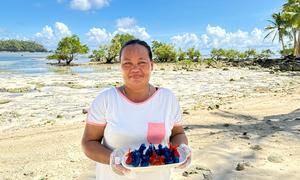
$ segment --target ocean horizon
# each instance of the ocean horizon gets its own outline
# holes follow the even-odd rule
[[[93,68],[78,66],[67,66],[59,67],[54,65],[48,64],[58,62],[55,60],[47,60],[46,57],[52,53],[46,52],[36,52],[32,53],[28,52],[0,52],[0,76],[6,75],[21,74],[32,75],[51,74],[56,73],[60,69],[64,68],[65,71],[72,73],[85,73],[94,72]],[[87,55],[83,56],[79,56],[71,63],[79,64],[83,63],[87,63],[90,61]]]

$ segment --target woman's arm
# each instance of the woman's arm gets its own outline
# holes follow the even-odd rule
[[[178,144],[176,145],[184,144],[188,145],[188,140],[185,134],[184,130],[182,126],[174,126],[172,130],[171,136],[170,138],[170,142],[173,144]]]
[[[99,142],[103,137],[105,126],[98,126],[87,124],[86,124],[81,144],[82,144],[83,150],[86,155],[86,156],[95,161],[105,164],[109,164],[110,160],[110,155],[112,151],[107,148]]]

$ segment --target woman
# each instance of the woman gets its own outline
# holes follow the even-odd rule
[[[96,179],[103,180],[126,179],[130,179],[131,171],[120,164],[120,160],[129,146],[136,147],[143,143],[163,144],[166,145],[170,142],[181,146],[177,147],[189,155],[187,159],[179,168],[184,168],[191,162],[191,153],[190,149],[187,145],[188,141],[183,129],[180,109],[179,104],[174,94],[169,89],[155,87],[149,84],[150,76],[153,69],[152,53],[150,48],[146,42],[139,40],[131,40],[124,44],[120,51],[119,55],[124,85],[103,90],[93,101],[88,113],[86,125],[82,140],[83,150],[88,157],[96,162]],[[170,179],[170,170],[161,168],[163,170],[152,172],[134,173],[134,179],[141,179],[145,180],[149,179],[163,180]]]

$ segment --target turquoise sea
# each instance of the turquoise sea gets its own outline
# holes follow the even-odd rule
[[[47,73],[57,73],[63,68],[64,70],[65,71],[73,73],[85,73],[94,72],[93,68],[79,66],[63,67],[60,67],[48,64],[49,63],[54,63],[58,61],[52,60],[47,60],[46,57],[50,53],[32,53],[26,52],[16,53],[4,52],[0,52],[0,76],[7,75],[18,74],[35,75],[39,75]],[[87,56],[78,56],[76,60],[72,61],[77,64],[81,63],[85,63],[89,62],[89,60]]]

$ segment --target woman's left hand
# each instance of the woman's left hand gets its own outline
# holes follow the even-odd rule
[[[182,153],[184,153],[186,155],[186,159],[183,163],[176,167],[176,168],[183,169],[184,169],[190,165],[191,161],[192,151],[190,147],[185,144],[181,144],[177,149]]]

